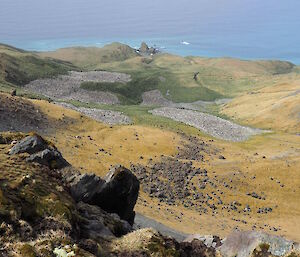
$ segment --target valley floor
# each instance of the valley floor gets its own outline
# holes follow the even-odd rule
[[[141,183],[139,198],[135,210],[145,218],[144,222],[154,224],[153,220],[164,225],[163,229],[169,233],[228,235],[233,229],[258,230],[300,241],[300,97],[300,68],[288,62],[272,61],[248,61],[225,58],[182,57],[165,54],[144,56],[127,46],[115,44],[102,48],[70,48],[48,53],[31,53],[0,44],[0,91],[6,93],[16,89],[13,94],[0,94],[0,131],[36,131],[56,145],[67,161],[80,171],[92,173],[103,176],[112,165],[121,164],[133,171]],[[4,161],[7,157],[3,147],[0,157],[0,167],[12,168],[15,160]],[[17,166],[20,171],[25,167]],[[269,133],[260,133],[263,129]]]
[[[143,167],[136,169],[141,180],[142,190],[136,208],[138,212],[176,230],[186,233],[217,234],[223,236],[235,229],[254,230],[260,230],[299,241],[300,189],[299,183],[300,179],[300,137],[294,134],[277,132],[256,136],[247,141],[234,143],[211,138],[193,130],[194,136],[186,136],[175,129],[157,128],[139,125],[113,126],[105,125],[89,119],[74,111],[42,101],[33,101],[42,111],[59,122],[54,132],[48,135],[49,139],[55,143],[69,162],[79,169],[103,175],[110,166],[119,163],[128,167]],[[178,166],[174,161],[186,166],[192,175],[199,167],[200,175],[185,176],[182,181]],[[159,188],[163,194],[172,195],[175,202],[169,203],[156,192],[151,192],[151,188]],[[155,173],[155,165],[163,165],[159,163],[164,163],[173,174],[172,179],[167,172],[166,166],[161,166],[160,173]],[[187,189],[184,198],[180,197],[180,187]],[[173,185],[171,189],[164,186],[169,180]],[[144,171],[146,176],[142,176],[140,171]],[[196,198],[200,196],[201,201]]]

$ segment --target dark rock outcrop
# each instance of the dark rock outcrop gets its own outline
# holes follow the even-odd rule
[[[119,237],[123,235],[127,234],[132,231],[132,228],[128,222],[120,219],[120,217],[116,214],[110,214],[104,211],[99,207],[94,205],[90,205],[82,202],[77,203],[77,209],[80,215],[81,215],[81,219],[80,226],[82,233],[81,237],[88,239],[96,240],[100,238],[104,238]]]
[[[194,240],[191,242],[184,242],[180,243],[180,248],[179,253],[180,251],[180,257],[214,257],[216,256],[216,252],[215,248],[211,247],[207,247],[202,241],[198,240]]]
[[[142,42],[140,47],[139,50],[141,53],[147,53],[149,51],[149,47],[148,46],[145,42]]]
[[[77,202],[82,201],[89,204],[97,206],[110,213],[114,213],[118,214],[120,218],[126,221],[132,226],[134,222],[135,213],[133,210],[137,200],[139,191],[139,182],[135,175],[129,170],[121,166],[116,166],[110,170],[103,180],[94,174],[84,174],[82,175],[78,173],[67,172],[63,174],[64,179],[70,190],[72,196]]]
[[[28,136],[19,141],[19,142],[10,149],[9,154],[12,155],[24,153],[27,153],[31,155],[26,159],[29,162],[35,162],[47,166],[52,169],[60,169],[70,165],[62,156],[60,152],[56,148],[56,147],[50,144],[39,135],[31,135],[33,136]]]
[[[16,96],[17,91],[16,90],[15,88],[11,93],[11,96]]]
[[[137,200],[139,191],[140,184],[138,180],[134,174],[129,170],[124,167],[120,166],[116,166],[110,170],[108,174],[104,178],[105,182],[101,188],[92,198],[90,203],[96,205],[100,207],[106,211],[112,213],[117,213],[120,217],[120,218],[129,222],[132,226],[134,222],[135,213],[133,210]]]
[[[185,242],[190,242],[190,243],[194,241],[194,240],[198,240],[203,242],[207,247],[211,247],[215,248],[220,246],[222,245],[222,241],[221,240],[218,236],[210,235],[204,235],[194,234],[196,235],[191,235],[187,237],[184,241]]]
[[[144,55],[153,55],[158,53],[159,52],[158,49],[157,49],[154,47],[150,47],[144,42],[142,42],[140,47],[138,51],[140,53]]]
[[[139,182],[135,175],[131,173],[131,171],[121,166],[117,166],[112,168],[103,180],[94,174],[82,174],[73,171],[69,172],[62,172],[62,177],[69,188],[72,196],[76,202],[82,201],[89,204],[97,206],[110,213],[115,213],[119,215],[121,219],[125,220],[133,226],[135,214],[133,210],[138,197],[139,187]],[[50,144],[39,135],[32,135],[24,138],[11,148],[9,152],[10,155],[25,153],[31,155],[25,159],[29,162],[35,162],[47,166],[51,169],[60,169],[70,165],[62,156],[55,146]]]
[[[91,200],[96,193],[96,192],[100,191],[102,187],[105,182],[99,177],[94,174],[76,174],[78,175],[73,175],[69,177],[68,176],[67,182],[69,186],[71,194],[75,201],[78,202],[82,201],[86,203],[90,203]]]
[[[29,162],[35,162],[40,164],[45,165],[51,168],[52,169],[60,169],[65,167],[69,165],[67,161],[63,158],[60,152],[55,149],[46,149],[42,151],[34,154],[33,154],[26,159]]]
[[[48,147],[48,143],[40,136],[38,135],[34,135],[32,136],[28,136],[23,139],[20,141],[10,149],[9,154],[11,155],[23,153],[33,154],[44,150]]]

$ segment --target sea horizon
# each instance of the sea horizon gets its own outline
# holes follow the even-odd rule
[[[192,56],[212,58],[232,58],[244,60],[277,60],[290,62],[296,65],[300,65],[300,56],[295,55],[290,56],[278,53],[279,54],[273,54],[268,51],[264,54],[263,48],[259,50],[249,46],[241,46],[233,51],[229,48],[226,50],[210,46],[208,42],[204,40],[198,44],[193,37],[172,37],[168,38],[151,38],[129,39],[116,38],[108,39],[93,39],[89,38],[85,39],[55,39],[23,40],[2,40],[0,43],[5,44],[28,51],[39,52],[55,51],[62,48],[79,47],[104,47],[104,46],[115,42],[125,44],[135,49],[139,48],[142,42],[144,42],[150,46],[155,47],[161,52],[177,55],[184,57],[188,56]]]
[[[300,6],[300,0],[288,0],[281,2],[270,0],[247,0],[243,1],[233,0],[224,1],[218,0],[209,1],[203,0],[179,0],[175,2],[170,0],[158,1],[130,0],[123,2],[112,0],[90,0],[86,1],[76,0],[45,0],[41,1],[31,0],[2,0],[0,11],[0,42],[31,51],[52,51],[60,48],[76,46],[96,46],[101,47],[112,42],[118,42],[126,44],[132,47],[138,47],[143,40],[150,45],[158,47],[162,51],[183,56],[226,57],[253,60],[260,59],[288,61],[300,65],[300,36],[298,32],[300,25],[300,17],[298,13]]]

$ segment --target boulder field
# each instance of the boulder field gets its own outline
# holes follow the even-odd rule
[[[164,236],[154,229],[150,228],[135,230],[133,225],[135,216],[134,208],[139,195],[140,183],[137,177],[127,168],[120,166],[112,167],[105,177],[101,178],[93,174],[82,174],[72,167],[53,144],[36,134],[4,133],[0,135],[0,256],[48,257],[83,256],[81,257],[96,256],[175,256],[182,257],[197,256],[209,257],[220,256],[229,257],[234,256],[241,257],[260,256],[265,257],[286,256],[291,257],[300,256],[300,245],[280,237],[253,231],[248,232],[236,231],[224,239],[214,236],[192,235],[180,243],[173,238]]]

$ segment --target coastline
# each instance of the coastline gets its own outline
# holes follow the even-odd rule
[[[125,38],[112,38],[104,39],[90,38],[78,39],[74,38],[64,39],[33,39],[21,40],[17,39],[5,40],[1,40],[2,43],[29,51],[38,52],[45,52],[57,50],[61,48],[80,47],[101,47],[114,42],[120,42],[136,49],[140,46],[141,42],[145,42],[151,46],[155,46],[160,52],[178,55],[183,57],[190,56],[195,56],[211,58],[221,58],[225,57],[246,60],[278,60],[291,62],[297,65],[300,65],[300,55],[289,53],[279,53],[274,48],[272,52],[257,46],[229,45],[222,45],[216,42],[212,44],[212,38],[200,38],[196,36],[170,36],[163,38],[153,37],[133,38],[129,39]]]

